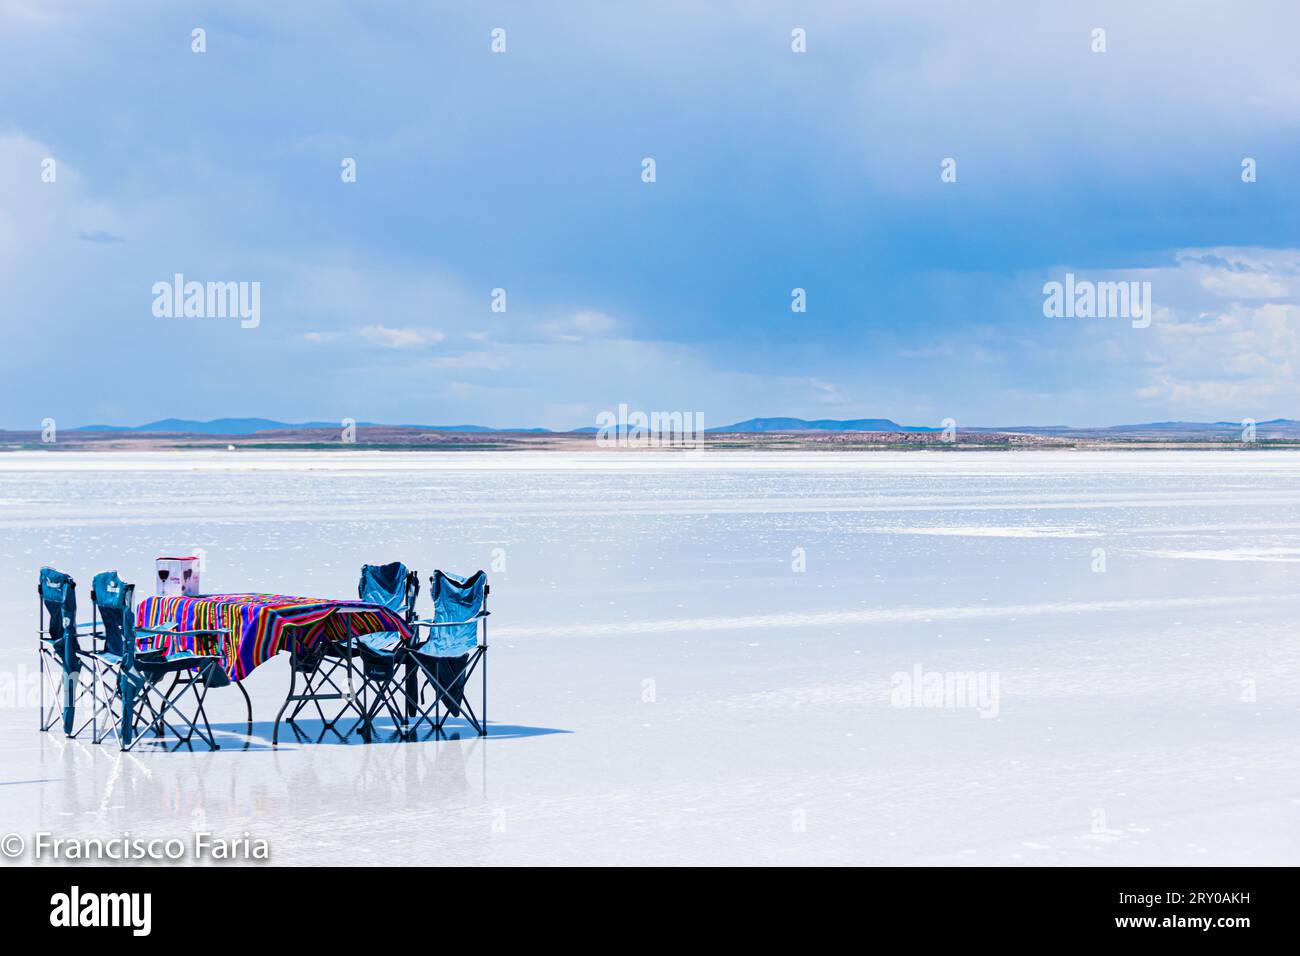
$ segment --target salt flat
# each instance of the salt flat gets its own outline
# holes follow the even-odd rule
[[[1300,646],[1293,626],[1300,608],[1300,453],[1244,450],[1236,452],[672,453],[6,453],[0,464],[0,832],[163,836],[200,831],[268,839],[274,863],[351,862],[501,863],[1294,864],[1300,861]],[[270,746],[268,726],[288,680],[283,660],[257,670],[248,681],[258,725],[244,738],[237,693],[213,692],[222,751],[131,754],[38,732],[28,688],[35,670],[36,568],[51,563],[88,584],[95,572],[113,567],[148,593],[154,556],[203,548],[205,589],[354,597],[359,565],[398,559],[421,571],[491,571],[491,739]],[[996,706],[899,706],[899,681],[920,672],[996,677]]]

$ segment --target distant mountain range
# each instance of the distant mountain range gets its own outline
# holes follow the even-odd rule
[[[74,431],[99,431],[142,433],[166,433],[228,435],[248,435],[268,431],[315,429],[340,430],[342,422],[322,422],[288,423],[260,418],[222,418],[204,422],[171,418],[136,426],[90,425],[72,429]],[[456,432],[515,432],[546,433],[551,430],[543,428],[514,428],[500,429],[476,425],[383,425],[371,422],[356,422],[357,427],[381,427]]]
[[[1083,427],[1069,426],[1000,426],[996,427],[976,426],[959,428],[964,432],[991,432],[1065,436],[1080,435],[1108,435],[1125,437],[1191,435],[1205,435],[1240,434],[1245,427],[1243,421],[1192,422],[1181,421],[1160,422]],[[1270,434],[1300,435],[1300,420],[1278,418],[1255,422],[1256,434],[1260,437]]]
[[[741,432],[745,433],[764,432],[822,431],[907,432],[921,432],[942,431],[942,426],[937,428],[900,425],[888,419],[826,420],[805,420],[797,418],[776,417],[772,418],[754,418],[728,426],[705,429],[712,432]]]
[[[1068,436],[1075,435],[1154,436],[1236,434],[1244,428],[1240,421],[1195,422],[1168,421],[1148,423],[1087,427],[1059,425],[1041,426],[957,426],[960,432],[989,432]],[[170,418],[135,426],[89,425],[71,430],[85,432],[157,433],[245,436],[262,432],[313,429],[340,430],[341,422],[320,422],[288,423],[262,418],[226,418],[204,421]],[[705,429],[712,433],[848,432],[932,433],[943,431],[942,427],[901,425],[889,419],[811,420],[789,417],[764,417]],[[449,432],[550,434],[553,430],[539,427],[499,428],[468,424],[454,425],[392,425],[369,422],[356,422],[357,427],[377,427]],[[1300,435],[1300,421],[1282,418],[1256,422],[1256,433]],[[580,433],[597,432],[595,427],[588,426],[571,430]]]

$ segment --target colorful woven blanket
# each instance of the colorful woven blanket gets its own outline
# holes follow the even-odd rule
[[[136,616],[137,627],[163,627],[174,623],[177,630],[223,630],[234,639],[227,641],[224,669],[233,679],[240,679],[282,650],[290,650],[289,640],[310,651],[323,640],[343,640],[349,631],[354,635],[394,631],[409,639],[410,632],[401,616],[386,608],[357,601],[343,601],[265,594],[222,594],[218,595],[150,597],[138,604]],[[171,649],[196,650],[196,642],[205,647],[210,637],[161,637],[152,639],[151,646]]]

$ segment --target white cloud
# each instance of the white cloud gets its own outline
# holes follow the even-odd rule
[[[471,370],[498,371],[509,365],[509,360],[504,353],[497,351],[488,352],[484,351],[462,353],[457,355],[437,357],[430,362],[433,366],[440,369]]]
[[[441,342],[446,337],[441,331],[423,328],[393,328],[382,325],[371,325],[360,328],[359,335],[365,340],[391,349],[423,349]]]
[[[310,331],[303,334],[302,338],[306,341],[313,344],[325,344],[343,339],[343,333],[333,332]]]
[[[1300,399],[1300,384],[1296,378],[1300,355],[1300,251],[1239,248],[1181,250],[1174,267],[1156,271],[1151,278],[1155,297],[1164,306],[1147,332],[1154,338],[1146,349],[1147,379],[1138,390],[1138,397],[1218,418],[1240,414],[1266,418],[1292,411]]]
[[[604,312],[586,310],[561,319],[543,322],[537,327],[544,335],[561,341],[572,342],[580,342],[590,338],[602,336],[614,330],[618,323]]]

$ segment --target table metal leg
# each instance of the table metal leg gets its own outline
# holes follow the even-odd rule
[[[273,728],[273,737],[272,741],[273,747],[278,746],[278,729],[282,718],[290,703],[295,697],[297,670],[297,643],[295,635],[291,635],[290,660],[291,676],[289,689],[285,700],[276,716]]]
[[[238,688],[245,699],[247,715],[246,736],[251,737],[252,731],[252,709],[251,700],[242,682],[242,679],[235,679],[235,683]]]

